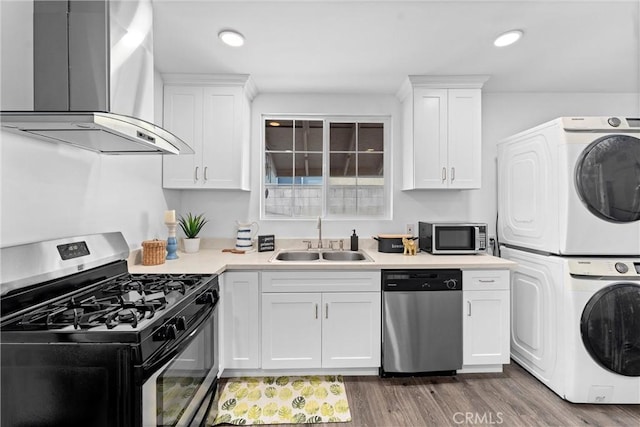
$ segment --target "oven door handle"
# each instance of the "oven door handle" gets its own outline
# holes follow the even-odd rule
[[[188,331],[185,332],[188,337],[178,344],[172,347],[163,349],[160,353],[151,358],[141,366],[142,370],[142,384],[154,373],[168,363],[174,357],[186,349],[196,337],[201,330],[201,327],[212,318],[214,313],[217,308],[217,304],[215,304],[203,319],[202,319],[192,328]]]

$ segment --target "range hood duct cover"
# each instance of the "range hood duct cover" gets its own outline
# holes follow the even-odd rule
[[[144,112],[144,107],[153,104],[152,6],[149,0],[135,2],[123,0],[109,1],[103,0],[33,1],[34,96],[34,111],[1,111],[0,119],[3,130],[25,134],[53,142],[70,144],[77,147],[108,154],[194,154],[193,150],[178,137],[140,117],[153,115],[152,110]]]

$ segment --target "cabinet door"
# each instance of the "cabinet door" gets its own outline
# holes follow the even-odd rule
[[[375,293],[325,293],[322,297],[322,368],[371,367],[380,367],[381,339],[381,296],[379,291]]]
[[[414,93],[414,108],[413,112],[414,134],[414,156],[412,160],[415,174],[414,185],[416,189],[441,188],[447,188],[448,183],[447,152],[448,129],[447,122],[448,97],[446,89],[415,88]]]
[[[203,186],[207,188],[230,189],[238,189],[242,187],[243,159],[243,118],[242,87],[204,87],[203,118],[204,122],[202,158],[203,174]]]
[[[321,293],[262,293],[262,369],[321,368]]]
[[[464,291],[463,330],[463,365],[480,365],[503,364],[509,363],[510,351],[509,331],[510,325],[509,318],[510,314],[509,295],[509,290],[488,290],[484,291]]]
[[[449,188],[465,189],[480,188],[481,183],[481,89],[448,89],[448,143],[447,148],[448,168],[447,175]]]
[[[260,368],[260,342],[259,301],[260,293],[258,272],[225,272],[221,281],[222,295],[223,331],[223,346],[224,358],[223,362],[225,368]]]
[[[202,125],[202,119],[203,93],[201,88],[186,86],[164,86],[164,127],[181,138],[194,150],[195,154],[183,154],[175,156],[163,156],[163,188],[197,188],[199,179],[203,173],[201,163],[203,130]]]

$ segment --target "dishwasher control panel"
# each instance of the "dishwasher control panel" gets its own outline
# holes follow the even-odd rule
[[[390,292],[397,291],[447,291],[462,290],[462,274],[461,270],[453,269],[448,269],[444,270],[438,269],[432,270],[382,270],[382,290]]]

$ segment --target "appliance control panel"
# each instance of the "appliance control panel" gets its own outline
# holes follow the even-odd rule
[[[640,277],[640,259],[571,259],[569,262],[569,270],[570,274],[575,276],[616,277],[632,277],[636,278]]]

